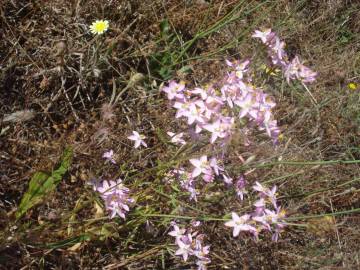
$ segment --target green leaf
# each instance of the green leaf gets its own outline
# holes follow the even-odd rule
[[[168,20],[164,19],[166,20],[163,20],[160,24],[160,28],[161,34],[165,39],[169,33],[170,29],[170,26]]]
[[[62,248],[79,243],[91,240],[90,235],[86,234],[82,234],[84,235],[81,235],[63,240],[58,242],[45,244],[46,245],[41,245],[38,247],[54,248],[52,249]]]
[[[29,209],[38,204],[42,202],[45,196],[48,196],[49,193],[54,190],[61,180],[63,176],[69,168],[72,162],[73,152],[71,148],[66,148],[62,156],[60,166],[50,174],[42,172],[36,172],[33,176],[30,181],[28,191],[24,195],[22,199],[18,209],[16,213],[16,218],[18,219],[24,215]]]
[[[178,73],[185,74],[190,74],[193,70],[191,66],[189,65],[185,65],[187,66],[184,66],[177,71]]]
[[[167,67],[161,67],[159,71],[159,75],[165,80],[169,80],[171,78],[173,71]]]

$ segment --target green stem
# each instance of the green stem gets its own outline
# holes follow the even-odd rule
[[[336,189],[347,185],[352,183],[360,181],[360,178],[356,178],[354,179],[349,181],[338,185],[327,188],[315,190],[310,192],[298,194],[292,194],[288,196],[282,196],[278,199],[284,199],[298,197],[305,197],[305,198],[319,193],[328,191]]]
[[[303,170],[300,171],[295,173],[289,174],[283,176],[270,179],[263,182],[265,184],[276,182],[276,181],[285,179],[291,177],[305,173],[305,171]]]
[[[309,226],[306,224],[295,223],[291,223],[285,222],[287,223],[282,223],[288,226],[303,227],[307,228]]]
[[[254,167],[258,168],[269,167],[277,165],[281,165],[300,166],[311,166],[318,165],[322,166],[325,165],[344,164],[356,164],[360,163],[360,160],[333,160],[323,161],[320,160],[316,161],[281,161],[263,164],[257,165]]]
[[[158,190],[155,190],[157,189],[151,187],[151,191],[152,190],[157,193],[171,200],[173,200],[179,203],[180,204],[184,205],[189,208],[200,213],[206,214],[206,212],[202,210],[196,208],[184,202],[178,200]]]
[[[356,209],[347,210],[338,212],[330,213],[321,214],[317,215],[300,216],[290,217],[286,218],[286,220],[301,220],[308,219],[319,218],[327,216],[336,216],[348,214],[358,213],[360,212],[360,208],[356,208]]]
[[[197,217],[187,216],[174,215],[164,214],[140,214],[140,216],[145,217],[162,217],[178,219],[193,220],[193,219],[205,221],[227,221],[231,219],[220,218],[216,217],[196,216]],[[134,216],[134,214],[129,214],[129,216]]]

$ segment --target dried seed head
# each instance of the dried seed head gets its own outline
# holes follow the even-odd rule
[[[55,52],[54,55],[56,57],[60,57],[64,56],[65,52],[66,54],[67,49],[67,45],[65,41],[60,41],[56,43],[54,47]]]
[[[56,43],[54,47],[54,56],[56,59],[57,65],[60,66],[64,66],[65,64],[64,55],[66,54],[67,50],[67,45],[65,41],[60,41]]]
[[[136,73],[131,76],[129,81],[128,84],[129,87],[132,87],[136,85],[142,81],[143,79],[144,81],[145,76],[141,73]]]
[[[105,141],[107,141],[109,139],[110,133],[110,129],[106,127],[100,127],[95,133],[92,137],[92,140],[97,142],[98,146],[99,145]]]
[[[109,120],[110,120],[115,116],[114,112],[114,108],[111,104],[107,103],[104,103],[101,107],[101,118],[106,121]]]

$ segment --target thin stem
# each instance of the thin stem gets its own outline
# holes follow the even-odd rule
[[[289,174],[282,176],[270,179],[263,182],[265,184],[276,182],[276,181],[285,179],[291,177],[305,173],[305,171],[303,170],[300,171],[295,173]]]
[[[320,160],[316,161],[281,161],[263,164],[257,165],[254,167],[258,168],[269,167],[277,165],[281,165],[300,166],[308,166],[321,165],[321,166],[325,165],[344,164],[356,164],[360,163],[360,160],[331,160],[325,161]]]
[[[317,215],[300,216],[290,217],[286,218],[286,220],[300,220],[307,219],[318,218],[328,216],[336,216],[348,214],[358,213],[360,212],[360,208],[356,208],[356,209],[347,210],[338,212],[330,213],[321,214]]]
[[[140,216],[145,217],[162,217],[178,219],[193,220],[193,219],[205,221],[226,221],[230,220],[230,219],[214,217],[210,217],[202,216],[204,217],[198,216],[195,217],[189,216],[171,215],[169,214],[140,214]],[[129,214],[129,216],[133,216],[136,214]]]

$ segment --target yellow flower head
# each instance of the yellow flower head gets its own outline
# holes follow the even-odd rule
[[[356,90],[357,88],[357,84],[352,82],[348,84],[348,88],[351,90]]]
[[[90,27],[90,30],[92,34],[98,34],[98,35],[102,34],[108,30],[109,26],[109,21],[107,20],[96,20],[95,23],[94,21]]]

